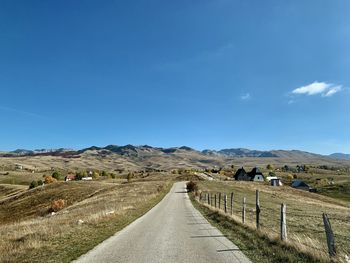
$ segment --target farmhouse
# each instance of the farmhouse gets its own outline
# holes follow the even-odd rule
[[[244,168],[243,167],[239,169],[238,169],[234,176],[235,180],[251,181],[250,180],[250,179],[247,174]]]
[[[264,176],[258,167],[256,167],[252,169],[252,171],[248,173],[248,175],[251,179],[251,181],[258,181],[263,182],[265,178],[264,177]]]
[[[249,181],[264,181],[264,176],[259,169],[259,168],[256,167],[252,169],[253,170],[247,173],[244,169],[242,166],[242,168],[238,169],[234,177],[236,179],[234,180]]]
[[[15,168],[19,170],[23,170],[23,165],[16,163],[15,166]]]
[[[75,175],[71,174],[69,174],[65,177],[65,181],[74,181],[76,179]]]
[[[292,187],[297,189],[309,191],[311,188],[310,186],[303,181],[301,180],[295,180],[294,182],[293,180]]]

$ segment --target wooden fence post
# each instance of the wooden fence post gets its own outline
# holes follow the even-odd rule
[[[246,197],[243,198],[243,202],[242,217],[242,223],[245,224],[245,220],[246,210]]]
[[[221,193],[219,193],[218,202],[218,208],[221,209]]]
[[[256,190],[256,226],[259,231],[260,228],[260,205],[259,194],[259,190]]]
[[[287,239],[287,234],[286,217],[286,205],[282,203],[281,206],[281,211],[280,228],[280,237],[282,241],[286,241]]]
[[[224,212],[227,213],[227,196],[225,193],[224,198]]]
[[[207,200],[209,206],[210,204],[210,194],[208,192],[207,196]]]
[[[336,256],[336,252],[334,235],[332,230],[330,222],[327,214],[323,213],[323,219],[325,230],[327,241],[327,243],[329,255],[331,259],[335,256]]]
[[[233,204],[234,198],[234,194],[232,191],[230,200],[231,202],[231,210],[230,208],[231,212],[231,215],[233,215]]]
[[[214,197],[215,201],[214,199],[215,203],[215,209],[217,206],[217,197],[216,193]]]

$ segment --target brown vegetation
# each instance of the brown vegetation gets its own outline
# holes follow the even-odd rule
[[[46,262],[70,262],[125,226],[147,211],[160,200],[169,189],[170,184],[165,181],[134,182],[127,184],[123,184],[108,182],[77,182],[63,182],[47,185],[43,188],[39,187],[9,198],[0,200],[0,262],[42,262],[44,258]],[[53,215],[46,214],[49,208],[58,212]]]

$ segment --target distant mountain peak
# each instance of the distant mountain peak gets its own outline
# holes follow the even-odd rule
[[[332,153],[334,154],[330,154],[329,157],[334,159],[349,160],[350,160],[350,154],[338,153]]]
[[[244,148],[230,148],[228,149],[223,149],[218,151],[210,150],[206,150],[202,151],[203,154],[212,155],[219,155],[229,157],[279,157],[271,151],[265,151],[251,150]]]

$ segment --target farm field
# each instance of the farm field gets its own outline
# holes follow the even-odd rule
[[[278,238],[279,234],[280,220],[280,208],[282,203],[287,204],[287,222],[288,242],[295,245],[301,250],[312,254],[319,258],[323,259],[327,258],[327,249],[325,233],[322,218],[322,213],[327,213],[330,219],[335,236],[337,250],[342,256],[350,254],[350,203],[345,201],[317,194],[291,188],[287,186],[279,187],[273,187],[265,184],[249,182],[233,181],[198,181],[199,190],[203,193],[210,193],[213,195],[220,193],[229,195],[232,191],[234,193],[233,214],[235,219],[240,223],[242,216],[242,201],[245,196],[247,201],[246,220],[246,224],[255,228],[255,200],[256,190],[260,191],[260,200],[261,212],[260,216],[261,226],[261,231],[267,234],[273,238]],[[221,201],[221,208],[223,205],[223,198]]]

